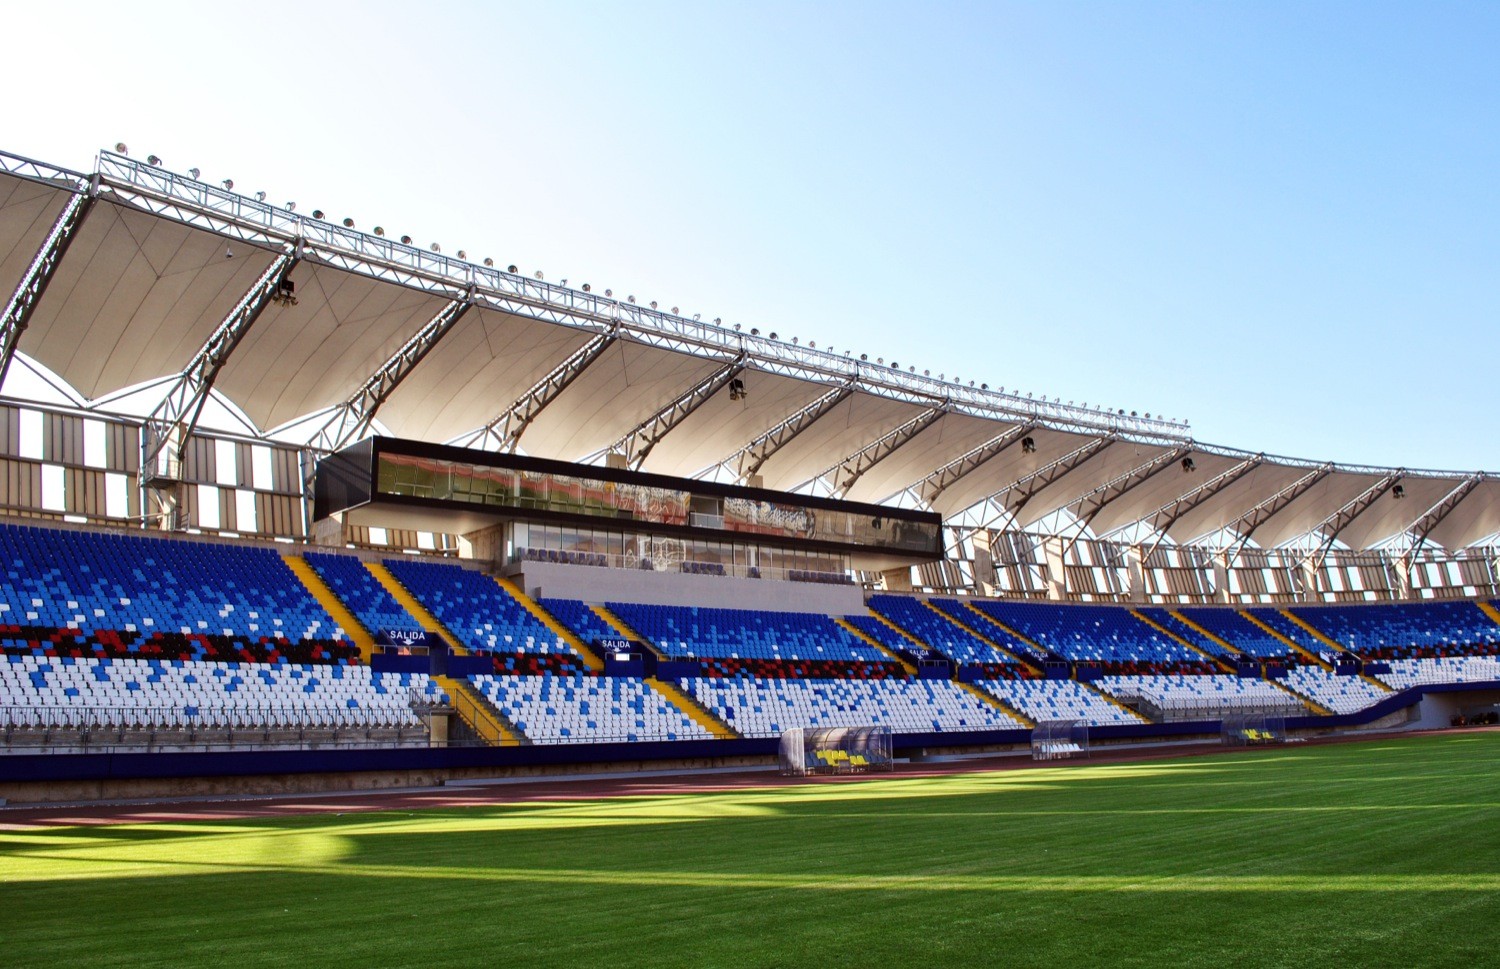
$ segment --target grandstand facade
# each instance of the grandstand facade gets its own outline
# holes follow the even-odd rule
[[[0,292],[13,293],[0,320],[0,560],[0,722],[7,754],[103,748],[527,749],[657,745],[676,752],[766,754],[787,730],[889,726],[899,746],[1024,744],[1038,723],[1082,723],[1093,743],[1214,733],[1225,717],[1273,717],[1301,730],[1416,721],[1429,694],[1487,705],[1500,687],[1500,582],[1495,574],[1500,485],[1489,476],[1296,460],[1196,442],[1186,424],[1132,412],[1073,406],[659,309],[399,240],[132,159],[120,145],[86,175],[0,152]]]

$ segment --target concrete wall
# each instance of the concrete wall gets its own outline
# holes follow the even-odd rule
[[[504,573],[519,581],[528,595],[581,600],[590,603],[625,601],[646,604],[752,609],[840,616],[865,612],[862,589],[851,585],[833,585],[636,570],[563,565],[550,563],[524,562],[505,568]]]
[[[1492,690],[1427,693],[1421,701],[1419,718],[1413,725],[1413,729],[1441,729],[1450,727],[1453,718],[1461,713],[1471,714],[1500,704],[1500,691]]]

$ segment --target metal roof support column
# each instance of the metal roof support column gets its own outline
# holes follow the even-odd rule
[[[155,494],[163,528],[173,528],[179,525],[178,517],[183,451],[197,423],[215,380],[237,345],[273,299],[300,259],[300,249],[294,249],[280,254],[210,336],[179,377],[172,388],[145,421],[142,428],[141,485],[144,491]]]
[[[833,496],[842,498],[865,473],[948,413],[951,408],[950,402],[945,400],[910,419],[870,444],[848,456],[804,484],[806,485],[821,481],[826,485]]]
[[[99,176],[95,175],[86,190],[73,194],[53,225],[41,248],[0,316],[0,385],[3,382],[18,346],[20,338],[62,259],[95,204],[99,190]]]
[[[468,293],[449,302],[440,310],[332,414],[310,444],[312,448],[330,452],[339,450],[364,436],[377,411],[401,382],[421,361],[427,354],[467,313],[474,306],[472,286]]]
[[[482,447],[496,451],[514,453],[522,435],[532,422],[609,348],[618,340],[619,330],[617,325],[597,334],[529,389],[509,407],[479,429],[458,439],[453,443],[469,447]]]
[[[748,356],[742,353],[732,361],[625,434],[604,452],[623,455],[629,468],[639,470],[652,449],[671,431],[746,369]]]

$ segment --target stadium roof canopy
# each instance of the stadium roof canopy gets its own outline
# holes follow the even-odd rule
[[[1500,532],[1500,480],[1483,474],[1352,466],[1277,457],[1193,441],[1185,423],[1039,400],[759,335],[468,261],[275,206],[115,152],[102,152],[96,173],[84,175],[0,152],[0,292],[12,293],[0,331],[4,366],[17,352],[49,369],[102,412],[132,389],[156,381],[164,403],[153,416],[167,422],[197,413],[183,402],[209,390],[230,400],[266,436],[331,449],[380,426],[393,435],[599,464],[611,452],[644,471],[729,480],[758,474],[764,486],[929,508],[950,518],[983,506],[996,526],[1044,527],[1050,522],[1082,523],[1097,536],[1133,530],[1179,542],[1340,543],[1356,549],[1417,540],[1457,550]]]

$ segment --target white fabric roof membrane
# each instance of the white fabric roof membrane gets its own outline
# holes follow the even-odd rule
[[[592,337],[592,333],[476,307],[468,312],[397,388],[377,416],[395,435],[433,442],[444,442],[487,424]],[[530,433],[522,439],[522,448],[529,451],[534,443]]]
[[[849,499],[863,501],[879,501],[897,492],[961,455],[986,442],[1011,425],[963,414],[949,413],[942,416],[866,472],[847,493]]]
[[[576,461],[611,444],[699,382],[725,366],[726,361],[698,358],[622,339],[613,345],[555,401],[541,413],[522,440],[522,448],[530,454]]]
[[[303,261],[292,271],[298,305],[268,304],[228,361],[216,382],[216,388],[238,403],[261,428],[269,428],[346,400],[448,301],[438,295],[384,283],[356,273]]]
[[[62,377],[91,400],[148,380],[180,372],[276,257],[269,251],[124,206],[101,197],[87,217],[37,307],[19,347]]]
[[[271,263],[274,251],[124,203],[107,184],[34,312],[19,349],[91,400],[178,373]],[[446,304],[446,296],[407,286],[309,259],[293,271],[299,305],[269,305],[227,362],[214,387],[264,429],[284,425],[345,400]],[[449,441],[495,418],[597,332],[481,307],[471,310],[396,389],[376,417],[392,434],[427,441]],[[604,448],[727,364],[726,360],[648,346],[626,334],[538,417],[520,443],[526,453],[575,461]],[[750,365],[746,400],[732,401],[723,388],[657,445],[644,464],[647,470],[687,476],[723,459],[836,385],[772,374]],[[858,390],[772,456],[760,471],[770,488],[795,488],[930,407]],[[870,502],[891,496],[1012,426],[1006,419],[948,414],[863,474],[848,496]],[[0,297],[13,292],[69,197],[67,189],[0,173]],[[1030,432],[1038,448],[1028,454],[1017,444],[950,486],[936,501],[936,510],[951,516],[1095,438],[1089,433],[1040,428]],[[1178,542],[1216,532],[1309,470],[1269,460],[1181,516],[1168,533]],[[1106,506],[1092,522],[1097,535],[1134,523],[1236,464],[1241,458],[1194,451],[1195,474],[1170,465]],[[1339,539],[1356,548],[1377,544],[1407,529],[1464,478],[1456,475],[1405,477],[1403,499],[1385,494],[1344,529]],[[1332,473],[1269,520],[1254,535],[1255,543],[1272,547],[1303,535],[1377,480],[1380,472],[1360,469]],[[1020,524],[1036,523],[1168,448],[1121,440],[1029,501]],[[1430,533],[1431,543],[1455,549],[1500,532],[1500,482],[1485,481]]]
[[[747,368],[740,376],[746,387],[746,397],[733,401],[727,389],[719,391],[679,425],[653,449],[643,466],[643,470],[677,476],[690,476],[724,459],[832,389],[831,385],[820,384]]]
[[[923,407],[856,391],[775,453],[762,468],[765,487],[788,491],[807,481],[899,425],[922,412]]]
[[[71,193],[64,189],[0,172],[0,300],[8,301],[36,256],[58,216],[66,205]]]

